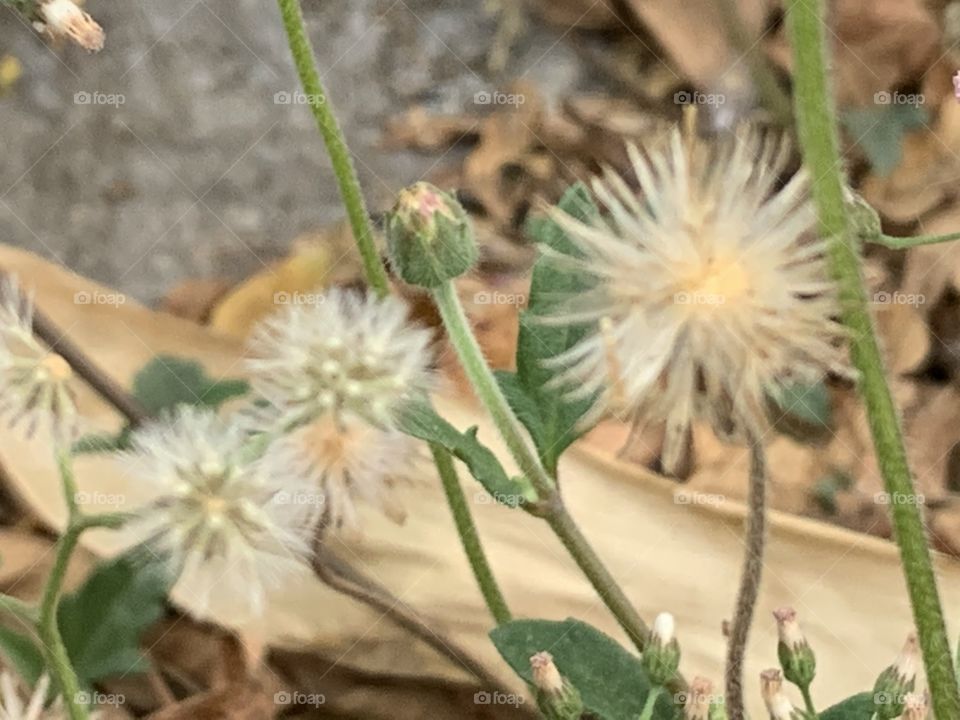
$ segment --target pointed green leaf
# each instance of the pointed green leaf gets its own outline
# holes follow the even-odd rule
[[[124,555],[98,566],[82,586],[75,592],[64,597],[59,608],[58,620],[64,643],[81,683],[88,684],[110,675],[141,671],[146,667],[138,644],[143,632],[163,614],[172,579],[160,563],[149,563],[141,556]]]
[[[587,624],[573,618],[561,622],[544,620],[515,620],[500,626],[490,633],[490,637],[502,656],[518,675],[528,682],[532,682],[529,659],[538,652],[546,651],[551,654],[558,669],[579,691],[588,711],[602,720],[636,720],[642,711],[651,687],[639,658],[626,650],[610,637]],[[675,716],[673,699],[664,693],[657,701],[653,717],[657,720],[672,720]]]
[[[6,661],[6,665],[11,666],[32,688],[44,672],[45,662],[40,648],[35,640],[28,635],[0,626],[0,653]]]
[[[822,712],[819,715],[820,720],[871,720],[874,713],[873,692],[864,692],[846,699]]]
[[[400,429],[407,434],[425,441],[442,446],[466,465],[473,476],[496,501],[512,507],[516,507],[536,498],[531,485],[523,479],[509,477],[494,454],[476,438],[477,428],[471,428],[462,433],[437,414],[433,408],[425,403],[418,403],[407,408],[400,418]]]
[[[517,368],[517,382],[536,408],[542,430],[536,429],[526,422],[544,464],[551,473],[555,475],[557,461],[564,450],[584,432],[578,422],[591,406],[593,398],[572,402],[564,397],[564,391],[545,387],[553,374],[543,363],[579,343],[590,330],[590,325],[549,327],[537,319],[552,315],[568,296],[588,290],[595,282],[583,273],[569,268],[549,254],[541,254],[533,269],[527,309],[521,313],[516,360]],[[548,217],[537,217],[528,222],[527,234],[538,244],[565,255],[578,256],[580,251],[558,224]],[[558,204],[559,208],[576,219],[587,221],[600,213],[585,185],[578,183],[569,189]]]
[[[250,389],[245,381],[237,379],[215,380],[209,377],[201,365],[195,361],[171,356],[156,356],[137,373],[133,383],[133,394],[150,415],[158,415],[161,411],[183,404],[217,408],[228,400],[246,394]]]

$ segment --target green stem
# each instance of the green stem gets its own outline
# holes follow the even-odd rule
[[[661,686],[652,687],[646,699],[644,707],[638,720],[651,720],[656,702],[662,691]]]
[[[801,148],[813,180],[812,188],[823,237],[830,238],[830,260],[839,286],[843,320],[850,329],[851,357],[861,376],[861,386],[881,473],[889,496],[904,501],[891,503],[894,526],[923,655],[935,716],[940,720],[960,718],[960,698],[935,577],[919,504],[913,501],[915,495],[897,412],[886,380],[882,359],[868,310],[862,278],[858,244],[847,226],[833,99],[827,80],[824,37],[825,20],[823,0],[800,0],[788,5],[787,20],[795,56],[795,98]]]
[[[483,549],[480,538],[471,514],[451,456],[448,451],[436,444],[431,444],[430,449],[437,467],[455,523],[472,570],[488,607],[495,621],[499,625],[509,622],[512,618],[510,611],[493,574]]]
[[[306,96],[329,155],[356,243],[361,255],[368,282],[381,297],[389,294],[389,282],[374,241],[374,235],[363,196],[353,163],[341,129],[334,114],[317,69],[311,45],[305,27],[299,0],[278,0],[291,52]]]
[[[553,480],[543,466],[524,434],[524,430],[510,408],[492,373],[472,332],[452,282],[448,281],[432,291],[446,331],[470,382],[479,399],[489,413],[518,465],[537,490],[540,512],[584,573],[608,608],[635,645],[642,651],[648,634],[648,629],[618,584],[567,511]]]
[[[804,687],[800,687],[800,689],[804,702],[806,710],[809,716],[809,720],[817,720],[818,716],[811,695],[809,685]]]
[[[522,427],[512,411],[484,357],[467,319],[452,282],[448,281],[432,291],[434,299],[452,344],[478,397],[489,413],[521,470],[532,483],[542,500],[554,495],[555,483],[543,466],[525,435]]]
[[[910,237],[899,237],[884,235],[870,239],[870,242],[892,249],[907,249],[919,246],[954,241],[960,239],[960,233],[951,233],[943,235],[925,235]]]

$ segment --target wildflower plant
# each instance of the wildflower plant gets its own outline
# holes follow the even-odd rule
[[[362,505],[371,505],[399,522],[405,514],[393,490],[417,478],[426,449],[436,465],[464,550],[496,626],[490,636],[505,661],[529,685],[543,717],[557,720],[596,717],[606,720],[744,720],[743,657],[757,599],[764,546],[766,470],[765,447],[770,404],[793,385],[818,382],[831,373],[857,378],[862,386],[888,493],[909,496],[912,487],[897,419],[884,376],[860,280],[859,242],[893,245],[866,204],[851,195],[839,175],[836,130],[824,69],[822,1],[794,4],[786,12],[795,47],[797,116],[804,169],[787,174],[788,144],[745,127],[726,140],[700,138],[690,124],[654,146],[630,149],[632,177],[607,171],[590,185],[577,184],[527,228],[540,249],[518,338],[515,373],[493,373],[472,331],[453,283],[480,257],[469,217],[453,195],[422,182],[400,193],[385,223],[389,264],[397,278],[430,294],[449,342],[520,472],[511,475],[471,428],[458,429],[433,409],[433,334],[412,322],[403,303],[394,297],[346,145],[317,72],[297,0],[277,0],[294,60],[333,166],[367,278],[367,293],[333,289],[314,305],[290,307],[260,325],[249,344],[248,381],[214,381],[189,361],[158,357],[140,372],[129,395],[113,386],[33,310],[28,291],[8,277],[0,293],[0,418],[34,440],[50,437],[69,516],[44,593],[36,605],[0,595],[0,606],[31,631],[17,642],[32,698],[23,704],[10,677],[0,678],[3,712],[38,720],[49,683],[70,720],[90,717],[81,690],[102,677],[72,661],[90,623],[79,622],[107,581],[129,585],[138,605],[160,615],[167,592],[177,584],[189,612],[216,619],[219,602],[230,599],[255,618],[291,575],[310,570],[332,587],[390,614],[397,602],[350,570],[348,583],[325,564],[330,534],[362,531]],[[612,416],[665,427],[660,467],[672,474],[681,466],[694,420],[705,420],[718,436],[750,447],[746,558],[729,636],[723,695],[707,679],[684,680],[679,630],[669,611],[647,624],[574,521],[561,491],[561,454],[601,418]],[[960,699],[927,546],[915,504],[892,506],[917,631],[871,689],[818,712],[813,699],[818,662],[792,608],[776,611],[779,668],[761,674],[762,697],[771,720],[921,720],[930,706],[940,719],[960,717]],[[482,546],[460,483],[456,461],[502,506],[542,519],[558,537],[634,646],[631,651],[584,622],[514,619]],[[125,513],[89,514],[79,503],[72,459],[84,452],[110,452],[138,483],[138,496]],[[61,592],[67,564],[83,533],[94,528],[122,531],[133,552],[100,570],[73,596]],[[3,0],[55,35],[66,35],[90,50],[103,45],[100,27],[69,0]],[[75,373],[118,408],[129,423],[118,433],[74,439],[79,420],[74,392]],[[445,639],[406,614],[403,623],[493,686],[492,675]],[[118,636],[114,662],[129,660],[142,627],[103,624]],[[914,692],[922,659],[930,693]]]

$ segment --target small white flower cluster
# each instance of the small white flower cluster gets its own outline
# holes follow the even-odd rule
[[[35,24],[37,30],[55,39],[63,37],[69,38],[79,46],[91,52],[99,52],[104,46],[104,32],[98,23],[72,0],[42,0],[37,10],[38,19]]]
[[[129,546],[140,546],[167,561],[179,578],[180,595],[199,616],[229,599],[238,616],[261,614],[267,588],[302,568],[317,538],[337,530],[356,532],[360,525],[356,500],[374,503],[389,517],[400,523],[405,514],[391,492],[398,483],[411,480],[419,468],[420,444],[396,428],[403,405],[424,396],[432,386],[431,331],[411,325],[402,301],[332,289],[322,304],[289,307],[255,332],[249,366],[255,396],[247,407],[224,419],[211,410],[184,406],[135,430],[121,459],[132,481],[128,494],[136,511],[125,529]],[[78,416],[69,364],[34,338],[32,301],[13,278],[5,278],[0,289],[0,419],[33,435],[41,427],[51,431],[60,448],[75,437]]]

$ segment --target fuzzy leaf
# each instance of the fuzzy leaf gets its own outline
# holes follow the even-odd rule
[[[544,620],[515,620],[498,627],[489,633],[492,641],[508,664],[527,682],[533,682],[528,658],[540,651],[549,651],[559,670],[579,691],[588,712],[603,720],[635,720],[641,713],[651,686],[639,658],[627,651],[611,638],[587,624],[573,618],[561,622]],[[675,717],[673,702],[669,696],[663,694],[655,705],[654,720],[670,720]]]
[[[516,373],[505,371],[495,371],[495,376],[499,386],[514,413],[529,432],[538,449],[546,444],[546,429],[541,418],[540,409],[533,397],[529,394],[520,382]]]
[[[125,555],[100,565],[77,591],[64,597],[59,608],[58,620],[64,643],[81,683],[88,684],[106,676],[144,670],[145,662],[139,648],[139,640],[144,631],[163,614],[167,595],[173,580],[160,564],[146,564],[143,559]]]
[[[246,381],[237,379],[215,380],[209,377],[201,365],[195,361],[171,356],[157,356],[145,365],[137,374],[133,382],[133,394],[149,414],[156,415],[162,411],[183,404],[217,408],[229,399],[246,394],[250,388]]]
[[[869,692],[864,692],[848,698],[818,714],[821,720],[871,720],[874,713],[873,694]]]
[[[899,164],[902,154],[903,137],[906,133],[923,126],[928,118],[927,109],[918,105],[897,102],[866,108],[859,108],[840,112],[840,119],[852,139],[862,148],[873,168],[880,176],[887,176]]]
[[[577,423],[592,405],[593,398],[572,402],[566,400],[563,389],[549,389],[545,386],[554,373],[544,366],[545,361],[574,346],[590,331],[590,325],[550,327],[537,320],[554,313],[567,296],[588,290],[594,281],[583,273],[569,269],[548,254],[541,254],[533,269],[527,309],[521,313],[516,360],[517,382],[536,408],[542,430],[527,424],[544,464],[551,473],[555,474],[558,459],[562,452],[584,432]],[[579,250],[557,223],[546,217],[532,218],[527,227],[527,234],[536,242],[564,255],[579,256]],[[567,190],[557,207],[573,217],[585,221],[597,215],[599,211],[585,185],[578,183]]]
[[[45,662],[41,651],[35,640],[29,636],[10,629],[6,627],[0,626],[0,653],[6,662],[5,664],[12,667],[32,688],[44,672]]]
[[[513,508],[536,498],[532,486],[525,480],[509,477],[492,451],[478,441],[476,436],[477,428],[473,427],[464,432],[459,431],[436,413],[432,407],[424,402],[409,406],[400,419],[400,429],[407,434],[427,442],[439,444],[464,463],[474,477],[494,499]]]

